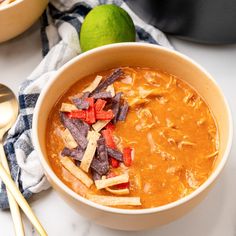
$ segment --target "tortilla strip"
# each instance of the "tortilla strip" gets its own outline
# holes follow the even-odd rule
[[[84,197],[86,197],[86,193],[87,194],[89,189],[87,189],[89,188],[82,183],[82,182],[69,172],[66,168],[62,168],[62,171],[63,179],[66,180],[66,181],[71,183],[72,189],[74,191],[80,195]]]
[[[70,112],[74,110],[78,110],[76,106],[72,104],[66,103],[62,103],[60,110],[62,112]]]
[[[67,128],[63,131],[62,131],[61,135],[65,145],[67,147],[70,149],[76,148],[78,145],[71,134],[69,130]]]
[[[91,164],[96,150],[97,144],[97,142],[101,134],[95,131],[89,131],[88,134],[87,141],[88,139],[88,144],[83,157],[81,163],[80,167],[86,172],[88,172],[89,168]]]
[[[129,180],[129,175],[127,173],[117,176],[105,179],[97,180],[96,179],[95,184],[97,188],[97,189],[101,189],[112,186],[123,183],[127,183]]]
[[[137,206],[141,205],[140,197],[122,197],[106,196],[90,194],[87,194],[86,197],[90,200],[101,205],[108,206],[115,206],[128,205]]]
[[[69,157],[65,156],[66,157],[61,157],[60,162],[61,160],[62,165],[74,176],[87,186],[89,188],[93,183],[92,179],[90,179],[88,175],[82,171],[79,167],[77,167],[74,163]]]
[[[106,90],[106,91],[111,93],[112,97],[116,96],[115,95],[115,90],[113,84],[112,84],[108,86]]]
[[[98,120],[94,125],[93,123],[92,128],[96,131],[98,132],[107,125],[110,121],[111,120]]]
[[[129,194],[129,189],[128,188],[122,189],[112,189],[108,187],[104,189],[107,189],[105,190],[113,194],[118,195],[125,195]]]
[[[97,75],[93,82],[86,88],[82,91],[85,92],[91,92],[95,90],[101,81],[103,77],[98,75]]]
[[[59,113],[61,123],[63,124],[66,129],[67,127],[73,137],[77,143],[82,149],[86,149],[88,142],[88,141],[85,136],[86,134],[87,136],[88,127],[86,126],[89,126],[82,121],[78,119],[70,119],[64,112],[60,112],[60,115]]]
[[[95,99],[109,99],[113,97],[111,93],[112,92],[103,91],[101,92],[96,93],[90,97],[93,97]]]

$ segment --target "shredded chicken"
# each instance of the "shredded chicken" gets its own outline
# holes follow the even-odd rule
[[[212,153],[208,155],[207,154],[207,158],[211,158],[216,156],[217,154],[218,156],[219,151],[216,151]]]
[[[172,155],[169,153],[165,151],[161,150],[160,146],[155,142],[151,133],[149,132],[148,131],[147,137],[149,145],[150,145],[151,153],[156,153],[160,155],[164,160],[175,160],[176,158]]]
[[[178,147],[179,149],[183,149],[184,146],[195,146],[196,144],[192,142],[184,140],[178,143]]]

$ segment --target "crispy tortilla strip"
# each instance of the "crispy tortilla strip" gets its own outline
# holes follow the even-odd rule
[[[117,93],[114,97],[113,99],[112,97],[112,106],[111,108],[114,115],[114,118],[112,119],[112,123],[115,124],[117,123],[118,115],[120,108],[121,97],[123,93],[121,92]]]
[[[90,97],[93,97],[95,99],[108,99],[113,97],[111,93],[112,92],[103,91],[101,92],[96,93]]]
[[[70,112],[74,110],[78,110],[76,106],[72,104],[66,103],[62,103],[60,110],[62,112]]]
[[[118,121],[125,121],[125,119],[126,119],[129,108],[129,106],[127,102],[125,100],[124,104],[120,107],[118,118]]]
[[[105,190],[113,194],[118,195],[125,195],[129,194],[129,189],[128,188],[122,189],[112,189],[108,187],[104,189],[107,189]]]
[[[86,88],[82,91],[85,92],[91,92],[95,90],[101,81],[102,80],[102,76],[97,75],[93,82]]]
[[[123,75],[123,70],[122,72],[121,68],[117,68],[119,69],[116,69],[108,76],[101,82],[91,94],[92,95],[96,93],[100,92],[104,90],[110,85],[112,84],[117,80]]]
[[[69,157],[65,156],[66,157],[61,157],[60,162],[61,160],[62,165],[74,176],[87,186],[89,188],[93,183],[92,179],[90,179],[88,175],[82,171],[79,167],[77,167],[74,163]]]
[[[107,125],[110,121],[111,120],[98,120],[94,125],[93,123],[92,128],[96,131],[98,132]]]
[[[76,148],[78,145],[71,134],[69,130],[67,128],[63,131],[62,131],[61,135],[64,143],[66,147],[68,147],[70,149]]]
[[[88,141],[86,138],[89,127],[88,124],[87,124],[82,121],[78,119],[70,119],[64,112],[60,112],[59,117],[60,115],[60,120],[64,127],[68,129],[73,137],[77,143],[82,149],[86,149],[88,142]]]
[[[82,182],[69,172],[66,168],[62,168],[62,171],[63,179],[67,180],[66,181],[71,183],[72,190],[79,194],[80,195],[84,197],[86,197],[86,195],[88,191],[88,187],[83,184]]]
[[[87,140],[88,138],[88,144],[86,149],[80,166],[83,171],[88,172],[89,168],[91,164],[96,150],[97,144],[98,138],[99,140],[100,134],[98,132],[94,131],[90,131],[89,130]]]
[[[86,195],[87,199],[88,199],[96,203],[106,206],[115,206],[128,205],[137,206],[141,205],[140,197],[123,197],[105,196],[90,194],[88,194]]]
[[[80,98],[73,98],[72,100],[77,109],[81,109],[86,110],[89,108],[89,102],[84,99]]]
[[[129,175],[127,173],[117,176],[105,179],[97,180],[96,179],[95,184],[97,188],[97,189],[101,189],[112,186],[123,183],[127,183],[129,180]]]
[[[111,93],[112,97],[116,96],[115,95],[115,90],[113,84],[109,85],[106,89],[106,91]]]
[[[77,161],[76,165],[77,164],[78,166],[78,162],[80,162],[81,161],[84,154],[84,150],[83,150],[79,148],[74,149],[70,149],[66,147],[61,151],[61,156],[66,156],[71,158]]]

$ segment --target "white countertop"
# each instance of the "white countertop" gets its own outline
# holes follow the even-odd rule
[[[236,143],[234,138],[233,146],[229,160],[223,173],[215,186],[204,201],[192,211],[182,218],[170,224],[157,229],[152,229],[147,231],[135,232],[125,232],[108,229],[97,225],[80,216],[63,201],[54,190],[51,189],[35,196],[30,200],[30,204],[44,226],[50,236],[76,236],[80,235],[89,236],[111,236],[132,235],[139,236],[143,235],[150,236],[170,236],[174,235],[189,236],[236,236],[236,184],[236,161],[234,157],[236,154]],[[211,46],[192,43],[173,38],[170,39],[177,50],[189,56],[206,68],[213,76],[224,92],[228,100],[232,110],[234,120],[236,120],[236,45],[222,46]],[[17,93],[19,84],[26,78],[41,60],[41,45],[38,26],[37,24],[22,35],[11,41],[0,45],[0,83],[4,83],[13,89]],[[0,236],[13,236],[14,232],[10,213],[7,211],[0,211]],[[26,236],[37,235],[25,217],[24,218],[26,232]]]

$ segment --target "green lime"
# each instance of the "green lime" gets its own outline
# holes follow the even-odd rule
[[[119,7],[115,5],[100,5],[91,10],[85,18],[81,28],[80,35],[80,45],[83,52],[103,45],[114,43],[135,41],[135,29],[134,24],[131,18],[126,11]]]

